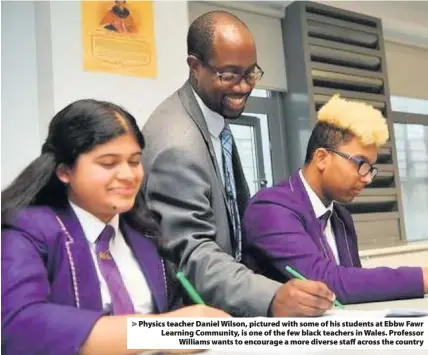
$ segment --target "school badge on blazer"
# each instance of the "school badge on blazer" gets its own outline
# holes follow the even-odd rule
[[[98,255],[101,261],[102,260],[110,260],[111,258],[110,252],[107,250],[105,251],[99,252]]]

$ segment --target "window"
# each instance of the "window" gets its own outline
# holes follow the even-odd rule
[[[242,122],[234,123],[229,123],[239,154],[245,177],[250,191],[250,195],[253,196],[259,188],[259,180],[261,177],[258,167],[259,162],[257,155],[257,148],[258,150],[256,134],[257,126],[255,122],[251,122],[253,118],[242,116]]]
[[[393,110],[398,112],[393,112],[394,131],[398,162],[398,166],[402,198],[404,221],[407,242],[424,240],[428,240],[428,224],[425,222],[428,215],[428,100],[416,99],[401,97],[391,97],[391,105]]]
[[[285,148],[284,129],[281,119],[282,115],[279,92],[260,89],[253,89],[251,96],[248,100],[244,112],[240,118],[229,120],[228,122],[230,126],[235,140],[251,195],[255,194],[259,189],[266,186],[270,186],[287,176],[287,172],[286,167],[287,163],[284,156]]]
[[[428,100],[420,99],[416,98],[412,98],[397,96],[390,96],[391,107],[392,111],[419,114],[428,115]]]
[[[258,118],[260,126],[261,142],[262,148],[264,174],[266,182],[266,186],[273,186],[272,164],[270,136],[269,133],[268,114],[266,113],[249,112],[247,109],[245,114]],[[267,90],[257,89],[253,89],[251,96],[256,97],[268,99],[271,97],[271,92]]]
[[[256,88],[251,92],[251,96],[256,97],[264,98],[268,98],[269,96],[269,91],[262,89],[256,89]]]

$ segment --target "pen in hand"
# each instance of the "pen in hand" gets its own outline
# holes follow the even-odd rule
[[[182,271],[176,272],[176,276],[179,281],[184,288],[191,299],[197,304],[205,305],[205,303],[194,287],[186,277]]]
[[[285,270],[294,277],[301,280],[307,280],[307,278],[302,275],[297,271],[288,265],[286,267],[285,265]],[[337,300],[336,300],[332,303],[337,307],[342,309],[345,307]]]

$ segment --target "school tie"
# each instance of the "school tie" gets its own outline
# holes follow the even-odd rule
[[[328,245],[327,239],[325,233],[325,229],[327,225],[329,219],[331,215],[331,211],[327,210],[324,214],[319,217],[318,216],[318,221],[321,227],[324,238],[322,238],[321,242],[324,247],[326,253],[327,258],[330,258],[330,260],[336,262],[336,260],[332,251],[329,244]]]
[[[323,233],[327,225],[329,219],[331,215],[331,211],[329,210],[327,210],[324,214],[319,217],[318,216],[318,220],[322,229]]]
[[[238,209],[236,187],[233,168],[232,157],[233,137],[229,126],[226,124],[220,135],[222,149],[224,178],[227,206],[231,220],[234,240],[235,252],[235,261],[241,262],[242,248],[241,223]]]
[[[113,227],[107,224],[96,241],[96,254],[99,267],[108,287],[111,298],[113,313],[116,314],[134,314],[134,309],[133,304],[116,264],[109,250],[109,243],[115,232]]]

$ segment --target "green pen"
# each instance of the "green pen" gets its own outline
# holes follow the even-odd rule
[[[194,287],[186,277],[182,271],[176,272],[176,276],[179,281],[187,292],[190,297],[196,304],[200,304],[205,305],[205,303]]]
[[[297,271],[288,265],[286,267],[285,265],[285,270],[289,273],[294,277],[301,280],[307,280],[307,278],[302,275]],[[344,307],[339,301],[335,300],[333,303],[336,307],[341,308],[343,309]]]

